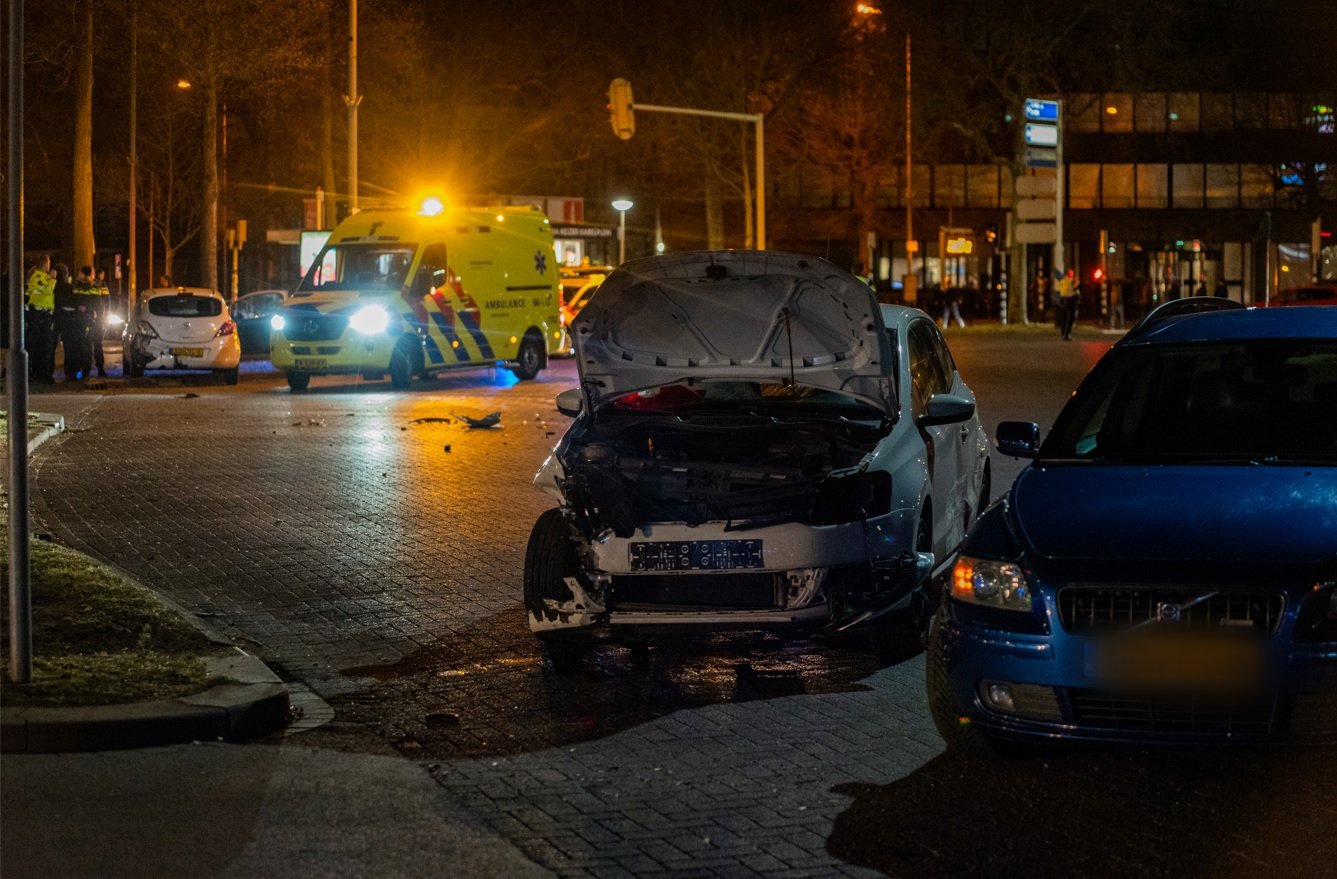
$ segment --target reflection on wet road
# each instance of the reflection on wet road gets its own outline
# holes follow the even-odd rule
[[[431,757],[509,755],[598,739],[679,710],[720,703],[741,702],[807,694],[848,692],[869,689],[859,682],[882,667],[872,653],[851,642],[826,643],[752,634],[702,636],[636,649],[610,645],[595,647],[576,671],[559,672],[545,661],[518,605],[515,610],[483,620],[457,642],[427,649],[394,664],[343,669],[345,677],[368,680],[367,690],[331,699],[342,723],[369,724],[405,754]],[[416,715],[403,712],[403,706],[420,706]]]

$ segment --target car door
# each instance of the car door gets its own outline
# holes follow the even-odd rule
[[[940,567],[962,538],[960,503],[954,499],[959,478],[960,424],[917,426],[924,444],[931,497],[933,548],[936,567]],[[911,388],[911,413],[916,425],[927,409],[928,402],[934,394],[948,392],[951,386],[949,374],[945,372],[942,358],[936,349],[937,330],[929,319],[915,319],[907,329],[908,366]]]

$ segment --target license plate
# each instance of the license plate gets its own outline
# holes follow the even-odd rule
[[[174,356],[181,357],[202,357],[205,351],[201,348],[174,348],[172,352]]]
[[[1088,670],[1097,678],[1113,686],[1138,691],[1177,690],[1232,692],[1255,688],[1261,679],[1263,657],[1259,644],[1247,638],[1134,634],[1129,636],[1114,636],[1093,645]]]
[[[630,565],[632,571],[734,570],[763,567],[762,554],[762,539],[744,540],[635,542],[629,545]]]
[[[327,358],[295,358],[294,364],[296,369],[303,370],[312,370],[323,369],[327,367]]]

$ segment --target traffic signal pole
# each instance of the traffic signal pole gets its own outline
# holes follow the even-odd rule
[[[766,250],[764,114],[730,112],[634,103],[630,84],[626,79],[619,78],[612,81],[609,92],[610,119],[614,132],[620,139],[627,140],[635,134],[634,111],[640,111],[723,119],[755,124],[755,163],[756,185],[755,207],[756,225],[756,250]]]

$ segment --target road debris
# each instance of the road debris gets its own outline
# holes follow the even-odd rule
[[[455,415],[455,417],[464,423],[471,429],[489,429],[499,425],[501,418],[501,412],[497,411],[489,414],[481,418],[472,418],[468,416]]]

